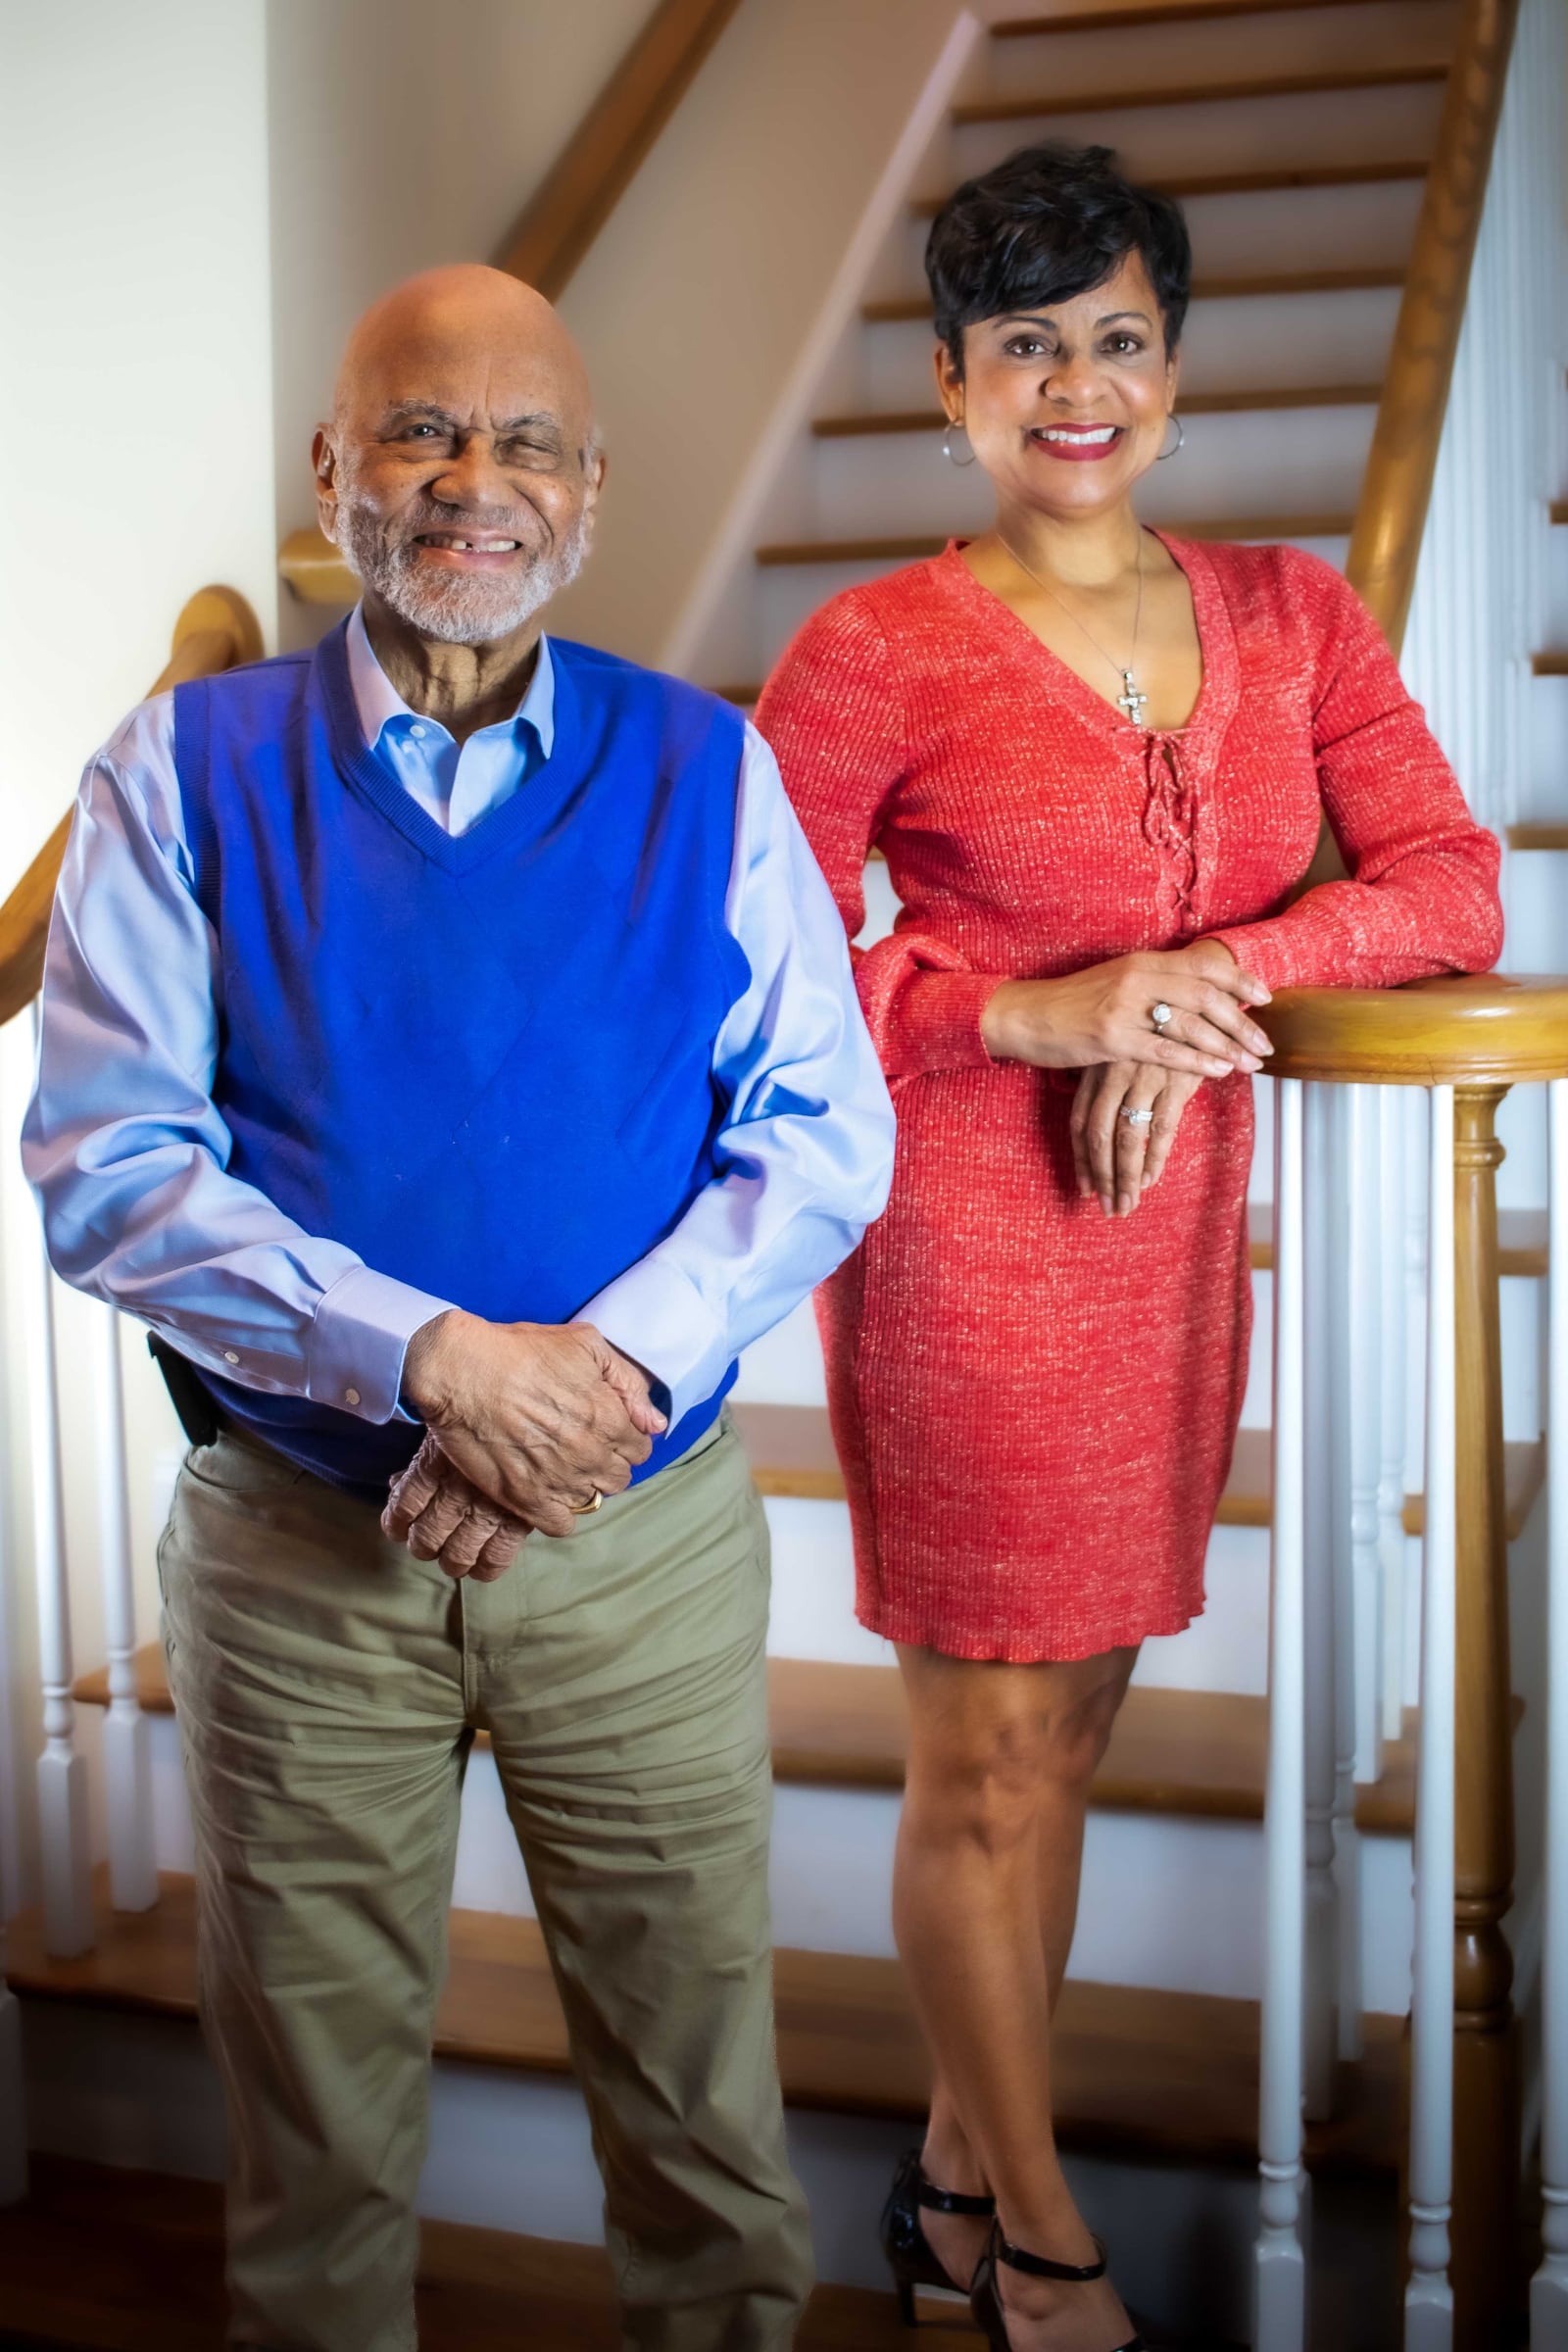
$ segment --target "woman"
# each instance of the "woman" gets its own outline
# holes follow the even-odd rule
[[[831,601],[786,652],[758,711],[852,937],[861,926],[863,858],[881,847],[903,908],[896,933],[858,957],[859,994],[897,1096],[902,1136],[890,1210],[819,1298],[832,1417],[852,1506],[860,1620],[897,1642],[910,1708],[910,1754],[895,1873],[895,1930],[935,2070],[928,2134],[896,2180],[884,2233],[905,2303],[919,2280],[965,2285],[998,2352],[1113,2352],[1133,2331],[1063,2178],[1052,2137],[1050,2023],[1072,1938],[1088,1789],[1145,1637],[1177,1633],[1202,1608],[1201,1568],[1243,1401],[1250,1304],[1246,1216],[1254,1073],[1270,1050],[1251,1014],[1279,985],[1389,985],[1445,969],[1486,969],[1500,948],[1496,843],[1473,823],[1372,619],[1330,566],[1291,548],[1198,544],[1139,526],[1133,491],[1171,444],[1191,256],[1178,207],[1120,178],[1105,149],[1030,148],[958,191],[936,220],[927,251],[950,456],[979,463],[997,491],[997,522],[982,537]],[[1325,811],[1352,876],[1287,902],[1308,867]]]

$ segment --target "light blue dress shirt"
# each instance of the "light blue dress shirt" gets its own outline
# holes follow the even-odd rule
[[[333,1403],[377,1423],[395,1417],[407,1343],[421,1325],[454,1304],[384,1275],[329,1237],[309,1234],[227,1169],[232,1140],[212,1100],[221,1025],[221,961],[217,938],[197,904],[174,763],[172,696],[141,704],[86,767],[59,885],[45,966],[38,1077],[23,1134],[24,1165],[41,1205],[52,1259],[62,1277],[169,1334],[193,1362],[259,1390]],[[893,1107],[856,998],[841,919],[787,800],[770,749],[747,726],[725,923],[747,957],[752,979],[716,1038],[712,1073],[728,1110],[715,1147],[721,1169],[664,1240],[581,1308],[581,1315],[664,1386],[672,1423],[713,1392],[730,1360],[792,1309],[849,1252],[887,1201],[894,1143]],[[554,670],[547,639],[517,712],[458,744],[444,726],[408,709],[375,660],[358,609],[347,629],[350,677],[365,741],[436,821],[460,834],[527,783],[554,752]],[[419,1117],[419,1066],[410,1061],[409,1118]]]

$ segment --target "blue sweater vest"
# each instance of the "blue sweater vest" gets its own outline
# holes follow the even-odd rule
[[[363,744],[340,626],[316,649],[175,689],[175,760],[199,901],[220,945],[221,1016],[214,1100],[233,1138],[229,1168],[308,1231],[345,1244],[370,1266],[496,1321],[563,1322],[666,1235],[718,1170],[713,1142],[726,1108],[710,1072],[716,1033],[751,974],[724,923],[744,732],[737,713],[695,688],[555,638],[554,753],[519,791],[458,839],[446,835]],[[202,1372],[226,1416],[328,1482],[379,1499],[423,1434],[409,1421],[376,1426],[329,1405],[263,1393]],[[713,1393],[658,1443],[637,1477],[650,1477],[714,1420],[734,1366]]]

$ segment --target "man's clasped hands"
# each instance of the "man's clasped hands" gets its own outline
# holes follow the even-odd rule
[[[402,1392],[428,1432],[414,1461],[394,1484],[382,1520],[383,1530],[421,1559],[436,1560],[449,1575],[490,1582],[506,1571],[529,1531],[568,1536],[598,1496],[622,1492],[666,1422],[651,1399],[649,1376],[588,1325],[495,1324],[454,1308],[421,1328],[409,1344]]]

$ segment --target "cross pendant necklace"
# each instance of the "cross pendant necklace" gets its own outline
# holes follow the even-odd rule
[[[1147,694],[1139,690],[1131,666],[1122,669],[1124,693],[1116,699],[1116,705],[1125,711],[1130,721],[1136,725],[1141,725],[1143,708],[1149,698]]]
[[[1137,684],[1133,665],[1136,662],[1141,621],[1144,583],[1143,533],[1140,529],[1136,566],[1137,588],[1132,643],[1126,662],[1119,662],[1109,655],[1066,603],[1033,567],[1026,563],[999,530],[997,535],[1001,544],[1018,567],[1061,609],[1091,646],[1122,679],[1123,691],[1115,700],[1115,707],[1123,710],[1130,722],[1141,727],[1143,723],[1143,710],[1150,697]]]

